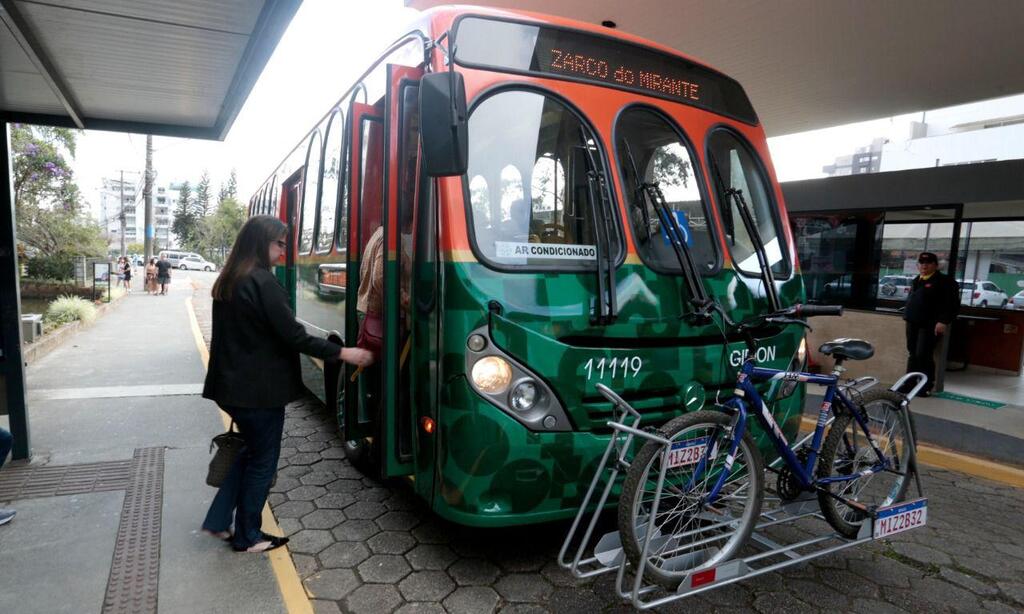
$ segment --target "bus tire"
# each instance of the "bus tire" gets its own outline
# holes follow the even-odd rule
[[[373,477],[376,473],[373,445],[372,441],[366,438],[355,439],[342,441],[342,448],[350,464],[362,473]],[[343,378],[339,376],[333,405],[336,409],[336,421],[339,433],[344,434],[344,410],[345,388]],[[343,370],[339,375],[344,374]]]

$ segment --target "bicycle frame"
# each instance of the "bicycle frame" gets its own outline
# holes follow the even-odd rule
[[[757,367],[752,357],[745,360],[737,377],[735,396],[724,403],[725,407],[735,412],[731,435],[730,449],[725,466],[708,496],[709,503],[717,500],[720,490],[730,476],[737,449],[745,431],[749,407],[758,407],[757,418],[785,463],[794,474],[802,487],[808,489],[837,482],[850,481],[888,468],[888,462],[870,432],[866,419],[839,387],[839,376],[834,374],[822,375]],[[768,380],[793,380],[803,383],[814,383],[828,386],[820,409],[808,456],[803,465],[793,451],[753,382]],[[836,401],[853,415],[879,459],[872,467],[852,474],[815,479],[813,475],[829,415]],[[696,468],[690,482],[694,482],[707,465],[706,461],[714,459],[718,452],[717,445],[710,446]]]

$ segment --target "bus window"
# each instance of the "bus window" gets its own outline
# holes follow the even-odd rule
[[[660,191],[682,230],[696,266],[703,271],[715,270],[718,258],[709,231],[707,206],[699,189],[700,182],[691,150],[679,133],[664,117],[650,109],[633,108],[623,112],[616,128],[616,146],[628,216],[639,254],[647,265],[659,272],[680,273],[680,264],[654,200]]]
[[[474,109],[469,122],[469,135],[468,196],[475,251],[486,262],[499,268],[538,268],[562,270],[594,269],[598,263],[593,216],[584,161],[588,148],[600,167],[604,159],[589,137],[583,140],[590,131],[572,111],[559,101],[536,92],[512,90],[501,92],[486,99]],[[618,237],[612,237],[612,249],[616,256],[621,248]]]
[[[318,234],[316,242],[316,249],[317,253],[329,252],[334,242],[335,222],[336,213],[338,206],[338,188],[343,182],[341,176],[342,172],[344,120],[341,110],[333,114],[327,128],[327,135],[325,141],[322,185],[319,205],[320,209],[320,220]]]
[[[725,129],[717,129],[708,139],[709,169],[716,192],[725,232],[735,266],[742,272],[753,275],[760,275],[760,269],[750,236],[745,228],[734,198],[727,196],[725,190],[732,189],[740,190],[754,220],[757,230],[764,245],[769,265],[775,276],[786,277],[789,273],[789,266],[784,240],[773,201],[769,195],[767,182],[761,166],[748,146],[741,142],[733,132]]]
[[[266,193],[266,208],[265,210],[268,215],[278,216],[279,195],[277,189],[276,180],[276,176],[273,176]]]
[[[301,229],[297,254],[308,254],[311,250],[313,244],[316,213],[319,191],[319,181],[322,152],[320,135],[317,130],[311,137],[307,153],[303,185],[303,190],[301,214]]]

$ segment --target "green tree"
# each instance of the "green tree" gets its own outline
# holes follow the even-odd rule
[[[222,184],[218,194],[218,204],[229,198],[237,198],[237,178],[235,169],[232,169],[226,184]]]
[[[66,259],[78,255],[97,256],[106,251],[101,229],[86,212],[69,162],[74,156],[78,132],[70,129],[11,124],[11,133],[15,211],[19,249],[27,258],[51,258]]]
[[[190,184],[186,180],[179,189],[179,196],[177,205],[174,211],[174,219],[171,229],[177,239],[177,246],[191,250],[198,235],[197,229],[198,221],[194,211],[193,200]]]
[[[199,251],[219,264],[222,264],[234,242],[245,220],[245,210],[241,203],[235,198],[227,197],[219,203],[214,213],[203,220],[204,230],[202,234],[202,242]]]
[[[197,186],[193,211],[196,213],[197,217],[206,217],[210,212],[210,203],[211,199],[210,186],[210,179],[208,171],[204,170]]]

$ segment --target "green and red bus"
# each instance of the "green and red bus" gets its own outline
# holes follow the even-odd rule
[[[713,319],[694,317],[697,297],[716,299],[734,320],[802,301],[804,293],[783,200],[758,118],[739,83],[678,51],[611,29],[546,15],[460,6],[427,11],[375,61],[272,173],[249,202],[249,215],[274,214],[289,225],[289,250],[277,273],[293,297],[295,313],[312,334],[353,343],[361,322],[356,303],[364,246],[379,226],[385,235],[384,348],[375,367],[359,372],[304,359],[305,383],[334,410],[351,459],[383,477],[408,476],[416,492],[441,516],[473,527],[526,524],[572,516],[610,437],[611,406],[594,387],[606,383],[642,412],[644,425],[657,425],[728,395],[746,350],[739,339],[725,338]],[[761,340],[758,361],[771,368],[799,370],[804,362],[804,334],[791,325]],[[767,392],[777,419],[791,438],[798,428],[805,392],[790,384]],[[427,137],[451,128],[452,141],[437,149]],[[751,215],[742,217],[739,190]],[[439,93],[452,109],[434,103]]]

